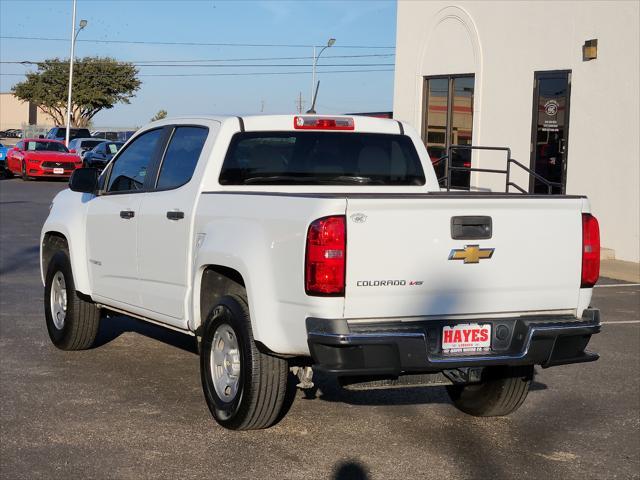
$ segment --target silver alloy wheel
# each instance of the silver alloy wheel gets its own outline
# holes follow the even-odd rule
[[[231,326],[223,323],[217,327],[213,337],[210,355],[210,364],[211,374],[215,390],[219,398],[226,402],[230,402],[234,400],[238,391],[241,363],[238,342],[235,332]]]
[[[57,271],[52,280],[52,284],[50,294],[50,303],[51,313],[54,324],[57,329],[62,330],[66,318],[67,302],[67,296],[66,285],[63,273],[61,271]]]

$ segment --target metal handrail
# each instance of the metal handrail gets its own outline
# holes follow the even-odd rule
[[[454,171],[461,171],[491,173],[505,174],[505,193],[509,193],[509,187],[513,187],[523,194],[529,193],[510,179],[511,171],[511,164],[514,164],[522,169],[534,178],[546,185],[549,194],[553,194],[553,188],[556,187],[562,189],[562,183],[550,181],[538,174],[515,159],[511,157],[511,149],[508,147],[494,147],[482,146],[460,145],[450,145],[447,149],[447,154],[441,157],[432,163],[434,167],[444,161],[446,162],[446,175],[438,179],[439,183],[446,180],[446,185],[447,191],[451,191],[451,173]],[[464,150],[481,150],[504,151],[507,155],[507,165],[506,170],[469,167],[458,167],[451,165],[450,159],[452,158],[451,153],[453,149]]]

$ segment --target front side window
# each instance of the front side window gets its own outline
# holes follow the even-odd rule
[[[161,139],[162,133],[162,129],[156,129],[145,133],[134,140],[122,153],[117,159],[112,167],[107,186],[107,192],[137,191],[142,189],[144,184],[148,169],[150,166],[157,147]]]
[[[234,135],[223,165],[219,181],[224,185],[266,185],[270,184],[287,185],[305,184],[310,185],[380,185],[397,186],[424,185],[425,177],[418,155],[410,138],[402,135],[363,133],[315,132],[247,132]]]
[[[191,179],[208,134],[208,129],[203,127],[177,127],[172,136],[161,166],[156,189],[167,189],[176,188],[187,183]]]
[[[445,161],[437,161],[447,154],[448,147],[452,145],[472,145],[474,94],[474,75],[460,75],[456,76],[428,77],[424,81],[424,88],[425,102],[423,128],[423,139],[436,172],[437,178],[442,179],[446,176]],[[452,149],[451,165],[458,167],[471,167],[471,152],[468,150]],[[452,171],[451,187],[462,189],[469,189],[470,181],[470,175],[468,171]],[[445,185],[443,180],[440,185]]]

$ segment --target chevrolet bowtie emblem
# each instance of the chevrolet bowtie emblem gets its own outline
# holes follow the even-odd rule
[[[494,252],[494,248],[480,248],[479,245],[466,245],[464,249],[452,249],[449,256],[449,260],[463,260],[464,264],[473,263],[478,263],[482,259],[487,259],[491,258]]]

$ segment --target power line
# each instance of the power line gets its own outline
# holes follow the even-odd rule
[[[161,63],[177,63],[212,62],[226,62],[249,61],[262,61],[285,60],[313,60],[313,56],[300,56],[296,57],[265,57],[243,58],[211,59],[199,59],[179,60],[175,59],[165,60],[122,60],[122,62],[136,64]],[[392,57],[396,54],[390,53],[388,54],[372,54],[350,55],[330,55],[325,58],[357,58],[380,57]],[[0,64],[43,64],[47,62],[54,63],[52,60],[44,60],[40,61],[26,60],[21,61],[15,60],[10,61],[0,61]],[[93,60],[92,63],[100,63],[100,60]],[[68,61],[59,60],[60,63],[68,63]]]
[[[193,67],[198,68],[237,68],[256,67],[260,68],[267,67],[303,67],[308,65],[300,64],[235,64],[231,65],[211,64],[189,64],[187,65],[179,65],[179,68]],[[392,63],[342,63],[340,64],[323,64],[322,67],[367,67],[390,66],[396,65]],[[169,67],[176,68],[177,66],[173,64],[166,64],[161,63],[157,64],[132,64],[140,68],[149,67]],[[15,62],[24,65],[36,65],[43,64],[46,62],[38,62],[34,63],[28,62]],[[69,62],[52,62],[57,63],[67,64]],[[94,62],[88,62],[87,66],[90,65]]]
[[[155,45],[201,46],[247,47],[310,48],[323,46],[324,45],[302,44],[256,44],[234,43],[206,42],[177,42],[155,41],[119,40],[85,39],[79,39],[78,42],[93,43],[116,44],[132,44]],[[0,36],[0,39],[23,40],[50,41],[60,41],[67,42],[70,40],[65,38],[41,37],[13,36]],[[348,45],[333,45],[332,48],[372,49],[395,49],[395,46],[378,46]]]
[[[175,74],[140,74],[139,77],[204,77],[227,76],[249,76],[272,75],[308,75],[309,71],[286,71],[284,72],[236,72],[214,73],[197,73]],[[323,74],[348,73],[386,72],[394,72],[394,69],[355,69],[351,70],[335,70],[319,71]],[[26,73],[0,73],[0,76],[18,76],[22,77],[26,75]],[[85,74],[81,77],[97,77],[102,76],[102,74]]]

